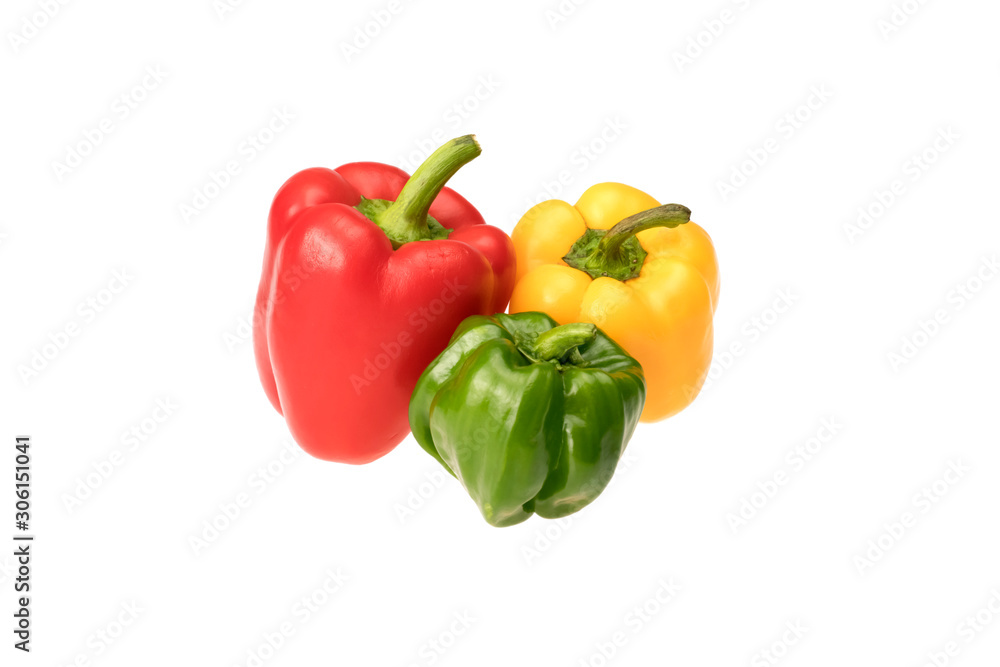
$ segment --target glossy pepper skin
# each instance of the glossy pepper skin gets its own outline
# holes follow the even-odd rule
[[[720,282],[716,253],[708,233],[689,220],[690,210],[678,205],[661,206],[650,195],[626,185],[608,182],[590,187],[575,205],[557,200],[544,201],[527,212],[511,234],[518,255],[517,278],[509,312],[543,311],[560,323],[585,322],[595,323],[642,364],[648,385],[648,395],[642,418],[644,422],[656,421],[675,415],[695,399],[707,376],[713,351],[713,316],[719,298]]]
[[[461,137],[440,148],[411,178],[398,168],[379,163],[352,163],[335,169],[313,168],[296,173],[280,188],[271,206],[262,274],[257,296],[253,329],[256,362],[263,387],[272,404],[283,415],[294,438],[306,452],[321,459],[357,464],[369,462],[390,452],[409,432],[407,413],[410,394],[421,372],[446,346],[453,331],[469,315],[495,312],[506,307],[513,285],[515,262],[511,241],[502,230],[486,225],[474,206],[443,184],[463,165],[481,152],[474,137]]]
[[[560,328],[554,320],[541,312],[513,315],[471,316],[455,332],[452,342],[423,373],[413,393],[409,411],[412,430],[418,443],[461,481],[487,521],[496,527],[521,523],[535,513],[546,518],[559,518],[577,511],[594,500],[608,484],[639,419],[645,397],[645,383],[641,366],[592,324],[571,324]]]

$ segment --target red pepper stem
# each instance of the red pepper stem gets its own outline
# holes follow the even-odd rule
[[[403,188],[395,202],[380,217],[379,224],[391,238],[397,238],[403,242],[429,239],[432,235],[427,222],[429,210],[441,190],[460,168],[480,155],[482,151],[475,135],[467,135],[452,140],[437,149],[413,174]]]
[[[576,348],[596,338],[597,329],[594,324],[586,323],[572,323],[553,328],[538,335],[534,342],[533,349],[534,356],[538,359],[544,361],[560,360]]]
[[[668,204],[641,212],[623,220],[612,227],[599,243],[596,254],[601,260],[614,262],[619,256],[622,244],[642,231],[658,227],[675,228],[690,221],[691,211],[685,206],[677,204]]]

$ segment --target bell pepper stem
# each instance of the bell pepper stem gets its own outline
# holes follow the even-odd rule
[[[403,242],[429,239],[432,235],[428,225],[428,213],[433,203],[447,182],[457,173],[460,168],[480,155],[482,150],[474,135],[467,135],[447,142],[430,155],[413,174],[403,188],[395,202],[388,207],[380,217],[379,224],[389,236]]]
[[[621,221],[608,230],[589,229],[577,240],[563,259],[567,265],[585,272],[594,279],[607,277],[624,282],[639,276],[647,254],[635,236],[640,232],[659,227],[675,228],[690,221],[691,210],[680,204],[668,204],[640,212]]]
[[[620,259],[620,251],[622,244],[639,233],[646,230],[660,227],[669,228],[675,228],[690,221],[691,211],[685,206],[677,204],[668,204],[638,213],[623,220],[612,227],[599,243],[595,256],[605,261],[613,262]]]
[[[558,361],[580,346],[595,339],[597,332],[596,326],[589,323],[571,323],[551,329],[538,335],[534,343],[534,355],[538,359],[544,361]]]

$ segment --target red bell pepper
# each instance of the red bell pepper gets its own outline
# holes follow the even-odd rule
[[[502,230],[485,224],[482,216],[466,199],[443,185],[464,165],[482,152],[474,136],[453,140],[436,151],[412,176],[390,165],[366,162],[347,164],[336,169],[312,168],[296,173],[280,188],[271,206],[261,280],[254,315],[254,350],[260,377],[269,400],[284,417],[294,438],[306,452],[321,459],[358,464],[372,461],[391,451],[409,432],[408,403],[419,375],[446,346],[459,323],[469,315],[502,312],[509,301],[515,276],[515,256],[511,240]]]

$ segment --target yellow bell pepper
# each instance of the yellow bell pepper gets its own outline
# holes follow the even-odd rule
[[[707,376],[713,352],[713,316],[721,289],[716,254],[709,234],[690,220],[690,210],[675,204],[662,206],[648,194],[624,184],[602,183],[589,188],[574,206],[559,200],[547,200],[530,209],[515,227],[512,236],[517,256],[517,277],[509,312],[543,311],[559,323],[588,322],[597,325],[642,364],[649,389],[641,419],[646,422],[657,421],[678,413],[695,399]]]

